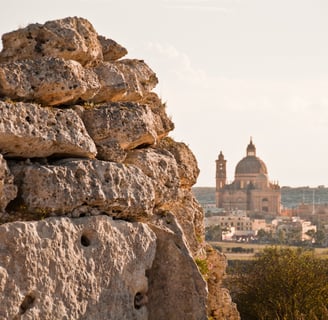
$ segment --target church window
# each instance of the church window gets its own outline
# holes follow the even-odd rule
[[[268,212],[269,210],[269,203],[267,198],[263,198],[262,201],[262,211],[264,212]]]

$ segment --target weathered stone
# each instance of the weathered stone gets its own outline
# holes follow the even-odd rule
[[[0,319],[41,319],[45,320],[62,319],[90,319],[97,320],[110,319],[114,320],[129,319],[144,320],[148,319],[148,281],[146,274],[153,262],[156,248],[156,237],[146,224],[115,221],[105,216],[78,218],[77,219],[61,218],[52,218],[36,222],[17,222],[0,225]]]
[[[102,88],[92,100],[97,103],[115,101],[139,101],[155,87],[158,81],[155,74],[143,61],[126,59],[115,62],[107,62],[101,63],[93,69],[98,76]]]
[[[64,60],[60,58],[40,58],[33,60],[27,60],[0,65],[0,95],[13,99],[37,102],[46,105],[55,105],[72,103],[80,99],[85,101],[92,99],[99,90],[100,86],[97,75],[92,70],[83,68],[80,63],[72,60]]]
[[[167,150],[173,154],[177,162],[179,171],[180,182],[182,187],[189,188],[195,184],[197,180],[199,174],[199,170],[196,159],[194,155],[186,144],[177,142],[170,138],[166,138],[161,141],[158,146],[159,148]]]
[[[114,61],[119,59],[126,55],[128,53],[127,49],[120,45],[112,39],[108,39],[103,36],[98,35],[98,39],[99,41],[102,46],[103,57],[104,61]]]
[[[207,245],[206,250],[206,258],[208,269],[208,281],[207,279],[209,293],[208,298],[208,316],[215,320],[239,320],[240,316],[235,303],[233,303],[229,292],[226,288],[223,288],[223,279],[227,265],[227,261],[225,256],[215,250],[209,245]]]
[[[94,68],[94,72],[97,74],[101,87],[97,94],[93,97],[92,101],[97,102],[113,101],[117,101],[124,100],[128,87],[123,73],[116,67],[114,63],[106,62],[98,64],[98,66]]]
[[[0,101],[0,152],[7,157],[20,157],[24,158],[45,157],[54,155],[82,157],[94,158],[97,151],[94,143],[88,134],[80,117],[72,110],[64,110],[53,108],[43,108],[38,105],[30,103],[15,103]]]
[[[3,47],[0,58],[0,319],[96,319],[205,320],[209,317],[218,320],[239,320],[238,312],[222,282],[226,261],[206,245],[204,238],[203,210],[192,194],[191,187],[196,181],[199,171],[195,157],[186,145],[166,137],[175,126],[167,115],[165,103],[152,91],[158,81],[155,73],[141,60],[121,59],[128,51],[114,41],[98,35],[87,20],[75,17],[31,25],[3,36]],[[204,279],[208,279],[209,301],[206,283]],[[62,105],[60,109],[52,106]],[[118,219],[130,221],[112,221]]]
[[[178,197],[175,201],[171,201],[167,200],[166,204],[159,209],[169,210],[174,214],[182,229],[184,233],[189,250],[192,252],[193,256],[198,256],[204,253],[204,213],[202,208],[196,200],[193,195],[191,191],[186,189],[180,189],[178,193]]]
[[[140,103],[144,104],[150,107],[154,115],[155,124],[156,130],[158,136],[158,140],[159,140],[167,136],[169,132],[173,130],[174,128],[174,124],[166,112],[166,104],[161,101],[161,100],[155,92],[150,92],[145,95]]]
[[[125,95],[121,101],[138,101],[141,99],[157,85],[158,81],[156,75],[144,61],[135,59],[126,59],[115,62],[115,65],[124,75],[127,86],[127,90]]]
[[[175,202],[177,199],[179,185],[178,170],[176,162],[172,154],[165,150],[153,149],[148,148],[146,149],[136,149],[129,152],[124,162],[126,164],[131,164],[140,168],[146,175],[152,179],[155,192],[155,201],[156,205],[164,205],[168,202]]]
[[[126,151],[122,148],[117,140],[107,140],[100,142],[102,143],[97,145],[97,149],[98,153],[97,154],[97,158],[101,160],[110,161],[121,163],[125,160],[127,155],[127,151]]]
[[[182,319],[195,320],[207,320],[206,311],[206,299],[207,295],[206,284],[201,275],[188,249],[185,244],[183,231],[182,231],[173,214],[167,212],[165,216],[161,217],[156,216],[150,226],[155,233],[157,238],[157,246],[155,259],[151,268],[148,273],[149,283],[149,289],[148,293],[149,301],[148,305],[149,315],[149,320],[178,320]]]
[[[155,196],[152,182],[138,167],[96,160],[87,160],[67,159],[58,161],[50,165],[42,165],[38,163],[9,162],[11,171],[15,177],[15,182],[18,186],[19,200],[16,205],[16,210],[23,208],[29,212],[42,212],[46,215],[52,215],[69,214],[80,209],[84,212],[85,206],[94,207],[100,212],[117,218],[141,221],[152,214]]]
[[[129,150],[144,145],[150,145],[155,143],[157,137],[154,122],[153,114],[149,108],[135,103],[108,103],[99,105],[90,108],[86,107],[84,111],[81,115],[86,128],[92,138],[98,147],[105,149],[113,143],[118,144],[122,150]],[[105,160],[111,160],[115,159],[115,152],[113,158],[106,158],[104,152],[101,157]]]
[[[98,60],[102,60],[102,47],[98,39],[98,35],[89,21],[85,19],[76,17],[70,17],[66,18],[47,22],[43,25],[39,24],[31,24],[26,27],[3,35],[2,37],[3,45],[3,49],[0,55],[0,62],[10,62],[27,59],[33,59],[46,56],[51,57],[62,58],[66,60],[74,60],[79,62],[83,65],[89,65]]]
[[[14,184],[14,178],[9,169],[6,161],[0,153],[0,212],[5,210],[5,209],[9,202],[15,198],[16,198],[17,194],[17,188]]]

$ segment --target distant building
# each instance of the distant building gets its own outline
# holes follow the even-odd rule
[[[249,213],[259,213],[271,215],[276,215],[280,214],[280,201],[281,197],[279,184],[269,182],[267,168],[264,162],[256,156],[256,148],[251,139],[246,151],[246,156],[237,165],[235,169],[235,179],[231,184],[227,184],[226,167],[226,161],[221,150],[216,163],[216,206],[230,212],[234,210],[243,210]]]
[[[314,234],[317,230],[317,227],[310,222],[311,221],[304,220],[299,217],[293,217],[289,218],[282,217],[272,220],[272,224],[276,229],[275,233],[278,235],[282,230],[285,234],[286,239],[293,240],[303,241],[308,240],[306,241],[312,240],[308,233],[311,230]]]

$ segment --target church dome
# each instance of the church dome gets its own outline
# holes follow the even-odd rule
[[[236,176],[242,174],[267,174],[267,169],[265,164],[262,160],[255,156],[246,156],[238,163],[235,170],[235,174]]]

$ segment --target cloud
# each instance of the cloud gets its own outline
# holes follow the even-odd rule
[[[160,43],[151,42],[147,44],[147,49],[150,53],[152,57],[154,63],[158,64],[158,70],[165,69],[168,76],[168,78],[174,79],[177,81],[182,81],[187,84],[194,84],[205,86],[209,83],[208,78],[204,70],[194,65],[191,60],[187,53],[180,51],[172,45],[167,43],[166,44]]]

